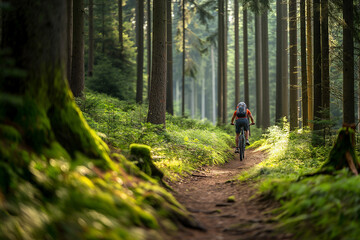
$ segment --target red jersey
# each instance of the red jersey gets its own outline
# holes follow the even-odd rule
[[[251,116],[251,113],[249,109],[247,109],[246,116],[247,117],[241,117],[243,118],[247,118],[250,114]],[[236,109],[233,115],[233,117],[237,117],[234,119],[238,119],[240,118],[236,116]]]

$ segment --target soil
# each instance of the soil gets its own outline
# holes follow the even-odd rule
[[[199,230],[182,227],[175,236],[171,237],[171,240],[231,240],[249,239],[274,240],[287,240],[292,238],[289,234],[281,233],[275,231],[275,224],[271,219],[270,210],[276,208],[276,203],[268,201],[262,200],[258,197],[253,197],[256,192],[256,183],[252,182],[240,183],[234,180],[241,172],[261,162],[267,155],[260,151],[250,150],[246,150],[245,160],[240,161],[238,154],[233,155],[235,159],[221,166],[216,166],[206,167],[195,172],[180,181],[171,183],[171,186],[175,191],[174,195],[180,203],[184,205],[199,222],[204,229]],[[228,198],[234,195],[234,202],[229,202]]]

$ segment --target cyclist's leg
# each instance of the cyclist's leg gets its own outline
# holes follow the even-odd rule
[[[236,133],[236,139],[235,137],[236,143],[236,148],[238,145],[239,141],[239,137],[240,133]]]

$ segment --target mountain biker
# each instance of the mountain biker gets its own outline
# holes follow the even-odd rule
[[[238,145],[240,132],[241,131],[241,127],[243,127],[245,132],[246,145],[250,145],[248,137],[249,137],[249,122],[248,118],[252,119],[251,120],[251,125],[254,125],[255,123],[252,115],[249,109],[246,108],[246,116],[244,117],[238,117],[237,115],[237,111],[236,109],[231,120],[231,125],[234,125],[234,120],[236,119],[235,124],[236,122],[236,148],[235,153],[238,153],[239,151]]]

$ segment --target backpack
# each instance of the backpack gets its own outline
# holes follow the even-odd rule
[[[247,107],[245,103],[243,102],[241,102],[237,105],[236,116],[240,118],[244,118],[247,117]]]

